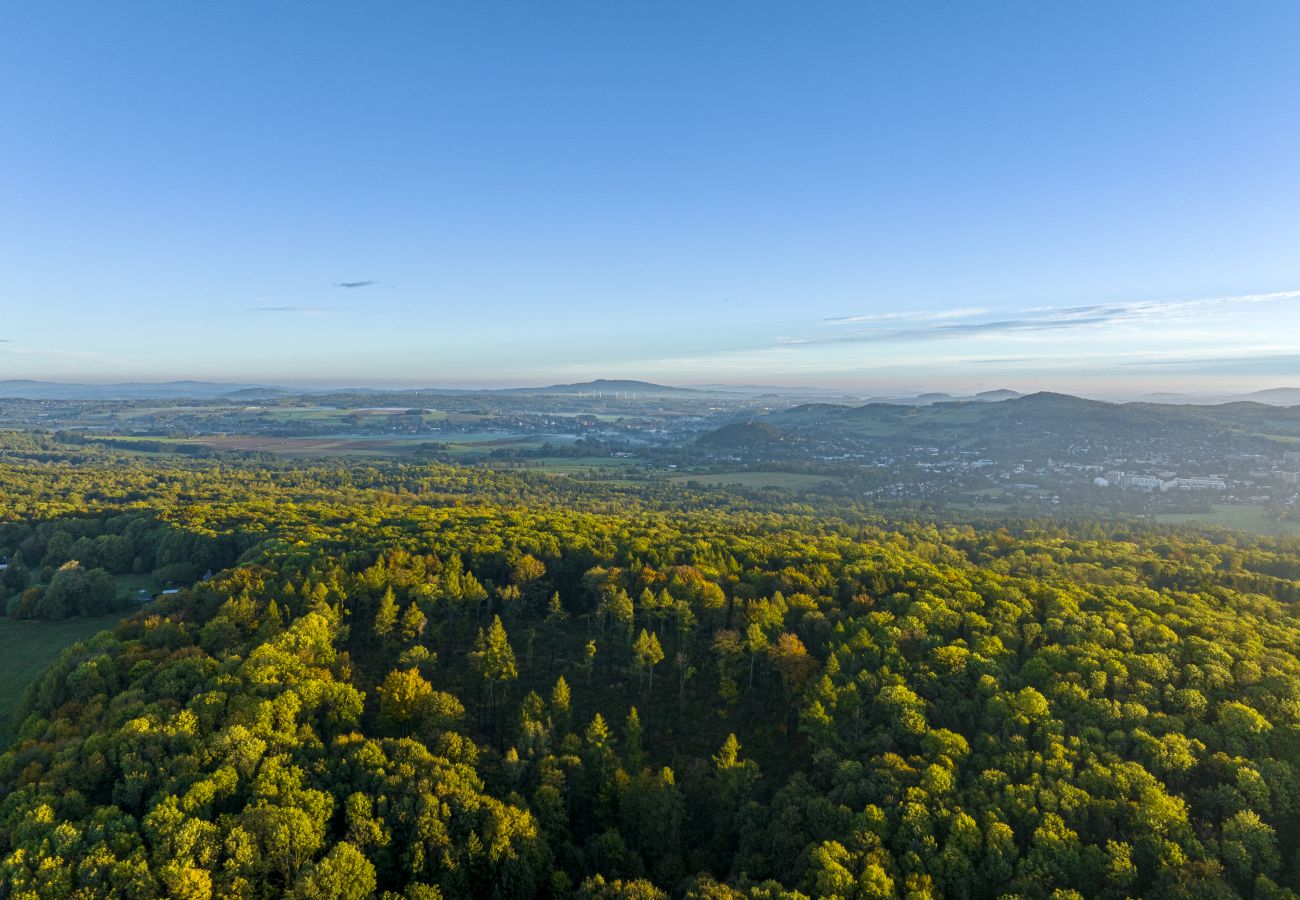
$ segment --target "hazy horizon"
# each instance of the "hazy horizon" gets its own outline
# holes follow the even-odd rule
[[[329,381],[274,381],[176,378],[135,381],[32,379],[0,379],[0,383],[23,381],[67,387],[83,386],[97,388],[130,385],[145,388],[191,383],[207,385],[276,389],[307,394],[350,391],[397,392],[440,391],[472,393],[476,391],[493,391],[543,388],[573,383],[636,382],[677,389],[734,391],[740,393],[767,390],[795,395],[802,391],[815,395],[907,400],[930,394],[947,394],[959,399],[1004,391],[1023,396],[1041,392],[1056,393],[1112,402],[1155,400],[1202,402],[1230,401],[1271,392],[1300,391],[1299,385],[1279,383],[1233,391],[1159,391],[1126,390],[1106,391],[1025,385],[1008,385],[957,387],[946,385],[827,384],[720,382],[664,382],[643,378],[596,378],[577,382],[565,382],[554,379],[404,382],[368,381],[364,379]]]

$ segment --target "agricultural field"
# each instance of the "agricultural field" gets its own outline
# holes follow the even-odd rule
[[[282,437],[239,435],[222,435],[195,439],[187,442],[221,450],[237,450],[273,453],[299,457],[370,456],[392,457],[410,454],[421,445],[430,443],[430,438],[350,438],[328,437]]]
[[[1300,521],[1279,519],[1275,510],[1259,506],[1231,505],[1214,505],[1209,513],[1160,514],[1155,517],[1161,524],[1201,524],[1215,526],[1268,536],[1281,537],[1300,535]]]
[[[12,717],[29,685],[68,647],[116,624],[126,613],[114,613],[105,616],[52,621],[0,619],[0,742],[6,742],[11,738]]]

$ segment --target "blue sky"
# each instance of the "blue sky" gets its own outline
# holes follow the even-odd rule
[[[676,383],[818,384],[879,389],[1239,390],[1300,382],[1300,3],[1204,3],[601,3],[9,3],[0,51],[0,377],[109,381],[196,378],[287,383],[496,384],[629,376]]]

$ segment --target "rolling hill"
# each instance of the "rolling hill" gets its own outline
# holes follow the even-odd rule
[[[1270,438],[1300,438],[1300,407],[1281,407],[1245,402],[1207,406],[1142,403],[1115,404],[1062,394],[1042,392],[995,402],[966,401],[921,403],[914,405],[878,402],[858,406],[811,402],[726,426],[700,437],[696,446],[706,449],[759,452],[782,448],[782,452],[826,453],[849,445],[897,448],[920,444],[943,448],[1068,452],[1082,448],[1170,450],[1210,441],[1251,443]]]
[[[585,382],[566,384],[558,384],[540,387],[502,389],[500,393],[527,394],[563,394],[594,393],[631,393],[650,396],[700,396],[710,392],[695,389],[662,385],[644,381],[619,379],[596,379]]]

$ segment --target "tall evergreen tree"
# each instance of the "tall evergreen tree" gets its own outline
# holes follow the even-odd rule
[[[376,609],[373,626],[373,634],[379,639],[381,643],[386,642],[393,633],[398,621],[399,609],[391,586],[388,586],[382,596]]]

